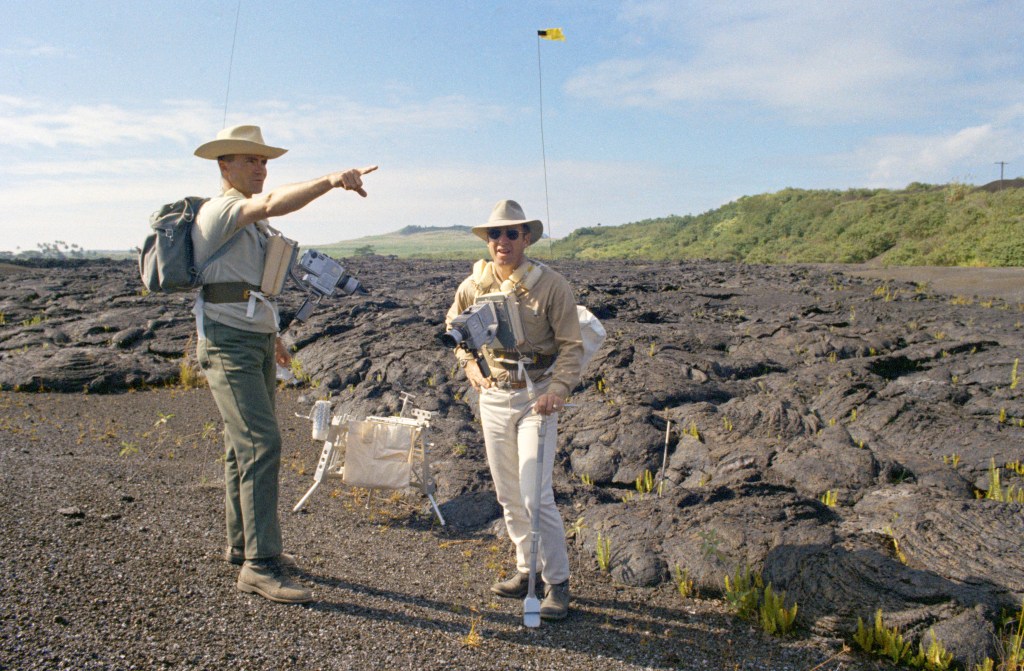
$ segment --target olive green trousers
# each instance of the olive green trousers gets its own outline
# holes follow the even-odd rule
[[[275,350],[276,334],[245,331],[207,320],[204,327],[206,337],[199,340],[197,355],[224,423],[225,469],[225,510],[227,546],[244,549],[244,557],[249,560],[275,557],[283,551],[278,510],[281,439],[275,412],[276,373]]]

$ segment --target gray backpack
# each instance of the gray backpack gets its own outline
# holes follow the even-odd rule
[[[150,292],[169,293],[194,290],[202,286],[202,273],[212,262],[224,254],[239,236],[235,234],[219,248],[201,267],[196,268],[191,235],[191,230],[200,207],[209,199],[197,197],[187,197],[181,200],[165,205],[151,215],[149,224],[153,230],[146,238],[138,256],[139,270],[143,284]]]

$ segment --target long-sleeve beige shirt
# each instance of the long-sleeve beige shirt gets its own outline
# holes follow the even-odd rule
[[[516,288],[525,335],[526,343],[520,350],[523,355],[537,354],[556,357],[550,376],[551,381],[547,392],[558,394],[565,399],[580,381],[583,346],[574,294],[567,280],[554,270],[526,258],[523,263],[538,265],[544,270],[541,276],[528,291],[521,284]],[[489,264],[478,280],[471,276],[464,280],[457,289],[454,301],[446,316],[446,329],[451,327],[452,320],[473,304],[478,296],[499,291],[500,281],[491,271],[493,265]],[[483,352],[494,379],[500,382],[509,379],[509,372],[497,362],[491,347],[484,347]],[[455,352],[461,363],[473,358],[471,354],[458,348]]]

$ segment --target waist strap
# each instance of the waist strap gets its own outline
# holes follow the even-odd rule
[[[556,355],[531,354],[533,355],[523,355],[533,360],[532,362],[524,364],[525,368],[531,371],[541,369],[545,369],[552,365],[556,359]],[[510,353],[506,358],[503,351],[493,351],[495,362],[501,367],[507,370],[514,370],[518,369],[518,361],[514,359],[515,355]]]
[[[259,291],[260,287],[243,282],[225,282],[223,283],[204,284],[202,288],[202,295],[205,302],[214,304],[223,303],[236,303],[247,302],[250,297],[250,293],[254,291]]]

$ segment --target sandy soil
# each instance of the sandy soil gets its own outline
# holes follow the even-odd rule
[[[841,652],[841,642],[808,637],[779,640],[731,617],[719,599],[682,599],[672,587],[649,590],[617,587],[581,553],[574,553],[573,611],[566,621],[532,630],[521,626],[522,602],[491,598],[486,587],[511,567],[511,544],[487,534],[461,535],[436,525],[422,498],[378,495],[367,510],[365,495],[332,482],[315,494],[306,513],[287,512],[311,483],[319,450],[309,438],[309,422],[293,417],[310,406],[297,390],[286,390],[278,400],[286,446],[282,476],[283,527],[287,546],[302,562],[301,580],[315,589],[318,602],[309,606],[281,606],[235,590],[236,569],[222,561],[222,486],[217,412],[206,389],[192,391],[164,390],[104,396],[0,393],[0,669],[678,669],[870,669],[874,663]]]

